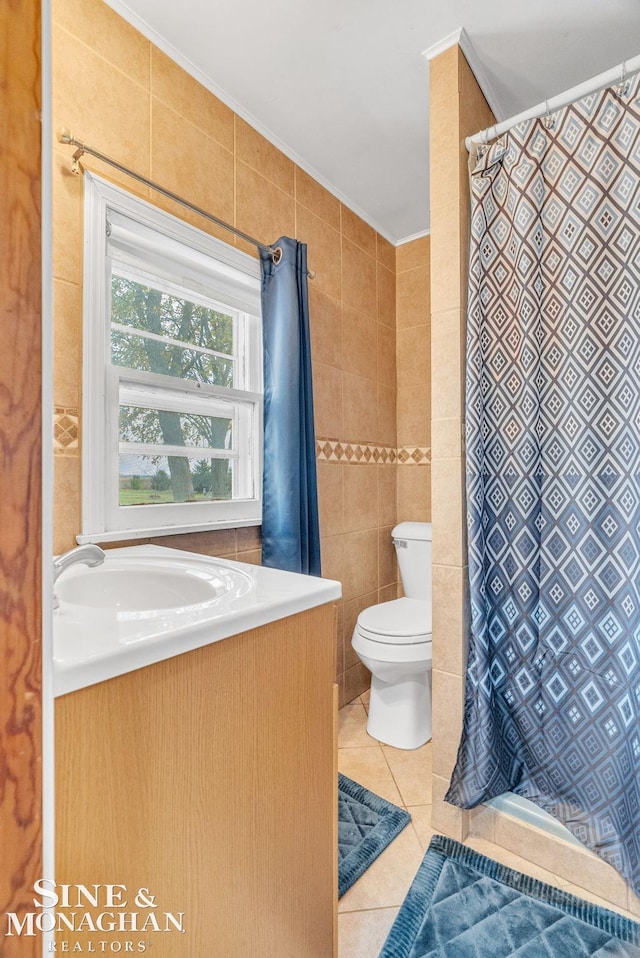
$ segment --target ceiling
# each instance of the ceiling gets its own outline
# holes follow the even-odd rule
[[[179,0],[106,0],[111,6],[393,243],[397,243],[429,229],[429,68],[423,52],[463,26],[473,49],[475,72],[498,119],[504,119],[640,54],[640,3],[636,0],[464,0],[325,0],[322,4],[305,0]]]

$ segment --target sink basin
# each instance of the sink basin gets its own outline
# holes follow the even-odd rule
[[[212,600],[223,592],[221,585],[192,576],[156,570],[135,569],[131,570],[102,567],[94,570],[87,570],[86,574],[62,579],[57,588],[58,599],[72,604],[100,608],[116,608],[124,610],[137,611],[148,609],[165,609],[191,605]]]
[[[251,582],[239,571],[216,567],[215,562],[201,565],[197,562],[146,559],[142,560],[107,556],[103,565],[91,568],[83,565],[76,565],[63,574],[56,583],[55,592],[61,608],[68,606],[99,610],[109,610],[120,614],[133,613],[162,614],[168,610],[187,609],[215,603],[229,596],[236,596],[248,590]]]

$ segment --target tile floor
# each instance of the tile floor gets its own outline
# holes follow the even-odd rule
[[[366,731],[368,692],[339,710],[338,768],[342,773],[390,801],[407,809],[413,818],[411,822],[342,898],[339,903],[338,930],[338,958],[377,958],[390,928],[434,833],[431,828],[431,743],[413,751],[400,750],[381,744],[369,736]],[[506,865],[601,905],[611,908],[609,903],[484,839],[470,838],[465,842],[473,849]]]

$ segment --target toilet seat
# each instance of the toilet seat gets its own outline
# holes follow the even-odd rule
[[[423,644],[431,641],[431,604],[427,601],[403,597],[402,598],[371,606],[362,611],[358,617],[356,630],[362,637],[378,643],[395,646]]]
[[[431,666],[432,656],[431,631],[431,606],[428,601],[405,598],[375,605],[363,610],[358,617],[352,639],[352,646],[366,665],[366,658],[379,662],[420,665],[426,669]]]
[[[368,668],[373,671],[368,662],[394,663],[398,666],[412,664],[416,667],[426,670],[431,667],[432,659],[432,644],[430,635],[423,641],[407,643],[393,643],[381,641],[382,637],[378,635],[373,637],[356,625],[352,638],[351,645]]]

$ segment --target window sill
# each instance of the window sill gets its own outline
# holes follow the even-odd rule
[[[218,522],[166,527],[155,527],[136,529],[120,530],[108,532],[84,533],[76,534],[76,542],[81,545],[88,543],[103,543],[153,538],[181,534],[205,532],[227,529],[261,525],[261,518],[239,519],[231,518]]]

